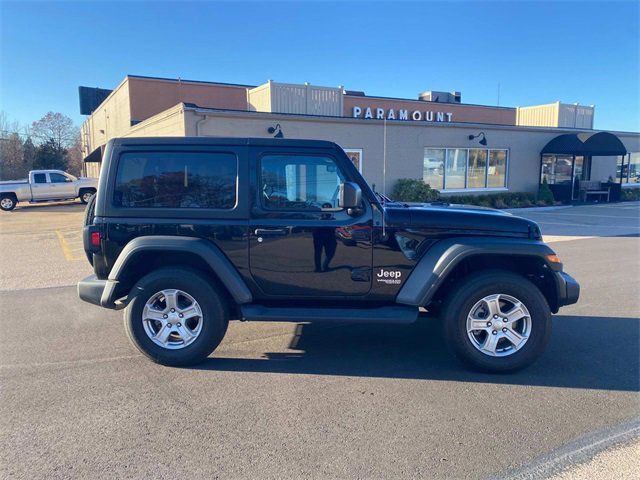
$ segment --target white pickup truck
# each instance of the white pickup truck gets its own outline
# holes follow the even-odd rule
[[[59,170],[33,170],[29,172],[29,179],[22,180],[0,182],[0,209],[4,211],[10,211],[14,209],[18,202],[28,202],[33,203],[70,200],[79,198],[85,205],[97,190],[97,179],[83,177],[79,178]]]

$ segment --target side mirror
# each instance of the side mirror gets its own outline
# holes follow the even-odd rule
[[[339,207],[345,209],[360,209],[362,202],[362,192],[360,188],[356,183],[350,182],[346,182],[341,184],[340,183],[339,196]]]

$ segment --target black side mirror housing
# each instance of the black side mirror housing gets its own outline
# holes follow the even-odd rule
[[[340,183],[339,196],[339,207],[345,209],[359,209],[362,204],[362,192],[360,188],[356,183],[352,182],[346,182],[341,184]]]

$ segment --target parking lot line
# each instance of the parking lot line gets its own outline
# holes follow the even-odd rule
[[[68,241],[60,230],[54,230],[57,236],[62,250],[66,260],[71,262],[80,260],[80,258],[75,256],[70,245]]]

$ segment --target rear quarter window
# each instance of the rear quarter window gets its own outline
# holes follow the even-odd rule
[[[118,163],[113,202],[115,207],[132,208],[189,208],[234,209],[237,199],[237,177],[238,161],[235,153],[225,152],[128,152],[121,155]]]

